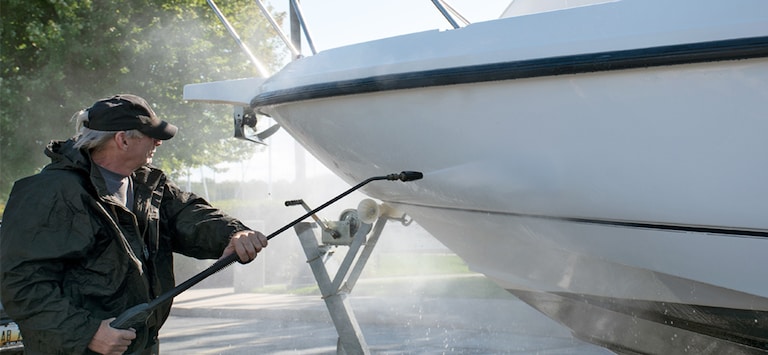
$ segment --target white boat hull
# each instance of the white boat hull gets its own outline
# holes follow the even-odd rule
[[[609,299],[652,301],[733,309],[768,311],[768,217],[768,138],[764,107],[768,99],[768,59],[748,60],[458,85],[334,97],[262,107],[328,167],[349,182],[404,169],[424,171],[425,179],[396,188],[373,185],[364,190],[368,195],[397,205],[467,262],[474,270],[484,273],[506,289],[593,296]],[[622,344],[617,339],[603,339],[597,343]]]
[[[693,280],[762,297],[768,297],[768,281],[765,232],[768,228],[768,155],[767,122],[764,111],[739,109],[764,106],[768,99],[768,59],[635,70],[542,79],[517,80],[345,96],[279,105],[264,109],[334,172],[352,182],[399,169],[424,171],[424,180],[398,188],[371,186],[364,191],[372,197],[399,204],[432,234],[468,261],[474,268],[502,281],[517,279],[518,286],[549,290],[726,306],[722,298],[644,290],[645,286],[618,288],[596,277],[587,288],[564,282],[569,270],[567,254],[611,264]],[[538,258],[524,263],[543,275],[525,282],[525,273],[505,256],[526,246],[563,253],[556,258]],[[554,273],[543,272],[558,263]],[[768,310],[768,303],[763,302],[759,309]],[[494,250],[503,254],[489,257]],[[431,114],[423,114],[427,104]],[[723,77],[713,83],[711,77]]]

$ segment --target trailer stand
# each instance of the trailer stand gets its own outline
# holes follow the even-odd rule
[[[294,228],[299,238],[316,281],[338,334],[337,354],[370,354],[368,347],[347,297],[354,287],[366,264],[387,221],[388,216],[379,216],[369,238],[365,239],[371,228],[369,224],[358,223],[360,226],[353,236],[336,235],[333,237],[343,241],[333,243],[333,239],[329,236],[335,231],[328,232],[329,228],[321,224],[323,228],[323,245],[319,244],[313,229],[313,223],[305,222],[297,224]],[[338,245],[348,245],[349,249],[332,281],[324,262],[330,254],[329,249]],[[341,221],[336,223],[348,226],[349,221]],[[358,253],[357,261],[353,264]]]

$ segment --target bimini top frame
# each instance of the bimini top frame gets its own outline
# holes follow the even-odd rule
[[[298,0],[289,0],[291,28],[291,34],[290,38],[283,32],[279,25],[261,0],[254,0],[261,12],[265,17],[278,35],[284,42],[291,53],[294,60],[302,57],[301,49],[300,32],[302,32],[313,55],[318,54],[306,23]],[[253,54],[251,50],[247,47],[231,24],[219,9],[213,0],[207,0],[209,5],[230,34],[258,70],[260,76],[265,77],[269,76],[267,69]],[[457,18],[465,26],[471,23],[444,0],[431,0],[434,5],[446,19],[454,29],[461,27],[458,23]]]

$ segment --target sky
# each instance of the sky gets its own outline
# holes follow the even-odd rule
[[[354,43],[432,29],[447,29],[451,27],[430,0],[387,0],[383,1],[365,0],[302,0],[300,5],[311,34],[318,49],[326,49]],[[498,18],[510,2],[509,0],[448,0],[446,2],[471,22],[479,22]],[[271,4],[282,11],[287,11],[288,0],[272,1]]]
[[[452,28],[430,0],[301,0],[300,6],[315,47],[318,51],[371,40],[436,29],[446,30]],[[283,129],[265,141],[270,145],[266,147],[253,144],[255,152],[252,158],[236,163],[223,164],[218,167],[227,171],[214,173],[212,169],[202,168],[191,172],[190,180],[199,182],[201,175],[219,181],[275,181],[284,180],[291,181],[295,178],[296,151],[299,150],[304,158],[307,177],[331,174],[324,166],[303,150]],[[480,22],[498,18],[511,1],[507,0],[446,0],[449,5],[455,9],[470,22]],[[281,12],[287,12],[289,0],[273,0],[265,2]],[[305,56],[312,55],[306,40],[302,39],[302,51]],[[286,25],[284,32],[289,33]],[[253,16],[262,16],[259,12]]]

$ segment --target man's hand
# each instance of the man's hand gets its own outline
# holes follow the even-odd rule
[[[137,337],[134,329],[123,330],[113,328],[108,324],[116,318],[112,318],[102,321],[99,328],[91,340],[88,346],[89,349],[97,353],[104,354],[122,354],[127,350],[133,339]]]
[[[260,232],[247,230],[243,231],[237,232],[232,236],[228,245],[224,250],[222,254],[222,258],[227,256],[233,253],[237,253],[240,263],[250,263],[262,249],[267,246],[268,242],[265,236]]]

